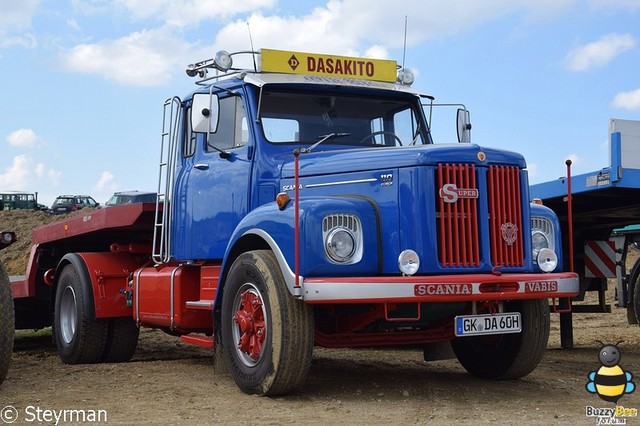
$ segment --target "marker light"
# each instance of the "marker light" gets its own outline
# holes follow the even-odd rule
[[[419,257],[415,251],[409,249],[401,252],[398,259],[398,265],[401,272],[405,275],[414,275],[418,270],[420,265],[420,261]]]
[[[552,272],[557,267],[558,261],[556,253],[552,250],[547,248],[542,248],[539,252],[537,256],[537,263],[540,269],[544,272]]]
[[[231,68],[232,64],[232,59],[228,51],[222,50],[216,53],[214,59],[214,66],[219,70],[225,72]]]

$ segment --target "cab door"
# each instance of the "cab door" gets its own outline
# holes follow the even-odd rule
[[[203,133],[197,133],[187,129],[184,136],[181,166],[177,169],[174,199],[174,217],[172,229],[172,245],[173,257],[177,260],[203,260],[222,259],[232,233],[241,219],[248,213],[251,192],[252,158],[253,148],[250,142],[243,96],[236,94],[230,96],[226,94],[211,98],[217,103],[218,115],[214,131]]]

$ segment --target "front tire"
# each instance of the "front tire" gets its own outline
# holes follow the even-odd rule
[[[14,306],[13,301],[12,292],[8,275],[2,263],[0,261],[0,385],[7,376],[10,365],[13,350],[15,327]]]
[[[257,250],[242,254],[234,261],[226,280],[222,302],[221,328],[223,351],[228,368],[234,380],[241,390],[249,394],[274,395],[290,393],[303,384],[309,371],[312,356],[314,323],[312,308],[291,295],[287,288],[278,264],[273,253],[267,250]]]
[[[505,303],[505,312],[521,312],[522,329],[521,333],[484,336],[464,337],[458,337],[451,342],[454,352],[460,363],[469,373],[483,378],[494,379],[514,379],[523,377],[532,372],[541,361],[547,346],[550,326],[550,317],[548,301],[544,299],[514,301]]]

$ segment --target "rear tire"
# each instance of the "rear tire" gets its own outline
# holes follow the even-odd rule
[[[134,354],[137,346],[139,335],[139,329],[133,319],[128,317],[109,318],[109,328],[106,349],[102,361],[109,363],[126,362],[130,360]]]
[[[630,273],[630,280],[628,286],[628,291],[630,292],[629,299],[630,303],[632,303],[635,316],[637,323],[640,324],[640,258],[635,263]]]
[[[313,310],[310,306],[295,298],[289,293],[278,264],[272,252],[267,250],[257,250],[242,254],[234,261],[226,280],[222,302],[221,328],[223,351],[228,368],[234,380],[241,390],[249,394],[274,395],[290,393],[304,383],[311,364],[314,334]]]
[[[532,372],[541,361],[547,346],[550,326],[550,317],[548,301],[544,299],[515,301],[505,303],[505,312],[521,312],[522,329],[521,333],[485,336],[465,337],[456,338],[451,342],[454,352],[460,363],[469,373],[483,378],[494,379],[514,379],[523,377]]]
[[[73,265],[69,264],[63,268],[57,287],[54,316],[54,328],[55,340],[60,358],[67,364],[75,364],[96,363],[101,362],[105,351],[108,335],[109,319],[94,319],[89,307],[93,305],[93,299],[91,294],[87,289],[90,284],[83,285],[79,275]]]
[[[12,292],[8,275],[2,263],[0,261],[0,383],[1,385],[7,375],[11,362],[13,348],[15,329],[15,325],[14,308]]]

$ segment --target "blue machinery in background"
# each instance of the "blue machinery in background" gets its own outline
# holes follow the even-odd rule
[[[634,294],[640,290],[640,261],[636,262],[627,272],[626,259],[630,245],[640,240],[640,227],[630,225],[640,224],[640,121],[611,119],[609,127],[610,133],[610,166],[600,170],[571,177],[569,165],[567,177],[530,186],[530,193],[533,198],[538,198],[558,215],[562,226],[564,262],[565,269],[579,273],[581,294],[576,300],[583,300],[587,291],[598,291],[598,304],[573,304],[571,312],[611,312],[611,306],[607,304],[605,295],[608,288],[608,279],[616,278],[616,305],[620,308],[627,308],[628,323],[637,323],[640,315],[640,303],[635,302]],[[562,348],[573,348],[572,313],[560,313]],[[595,263],[609,261],[615,267],[615,275],[592,273],[588,269],[595,257]],[[593,242],[600,242],[611,247],[609,259],[604,259],[607,254],[594,252],[590,248]],[[571,199],[571,209],[567,200]],[[568,258],[573,252],[573,259]]]

